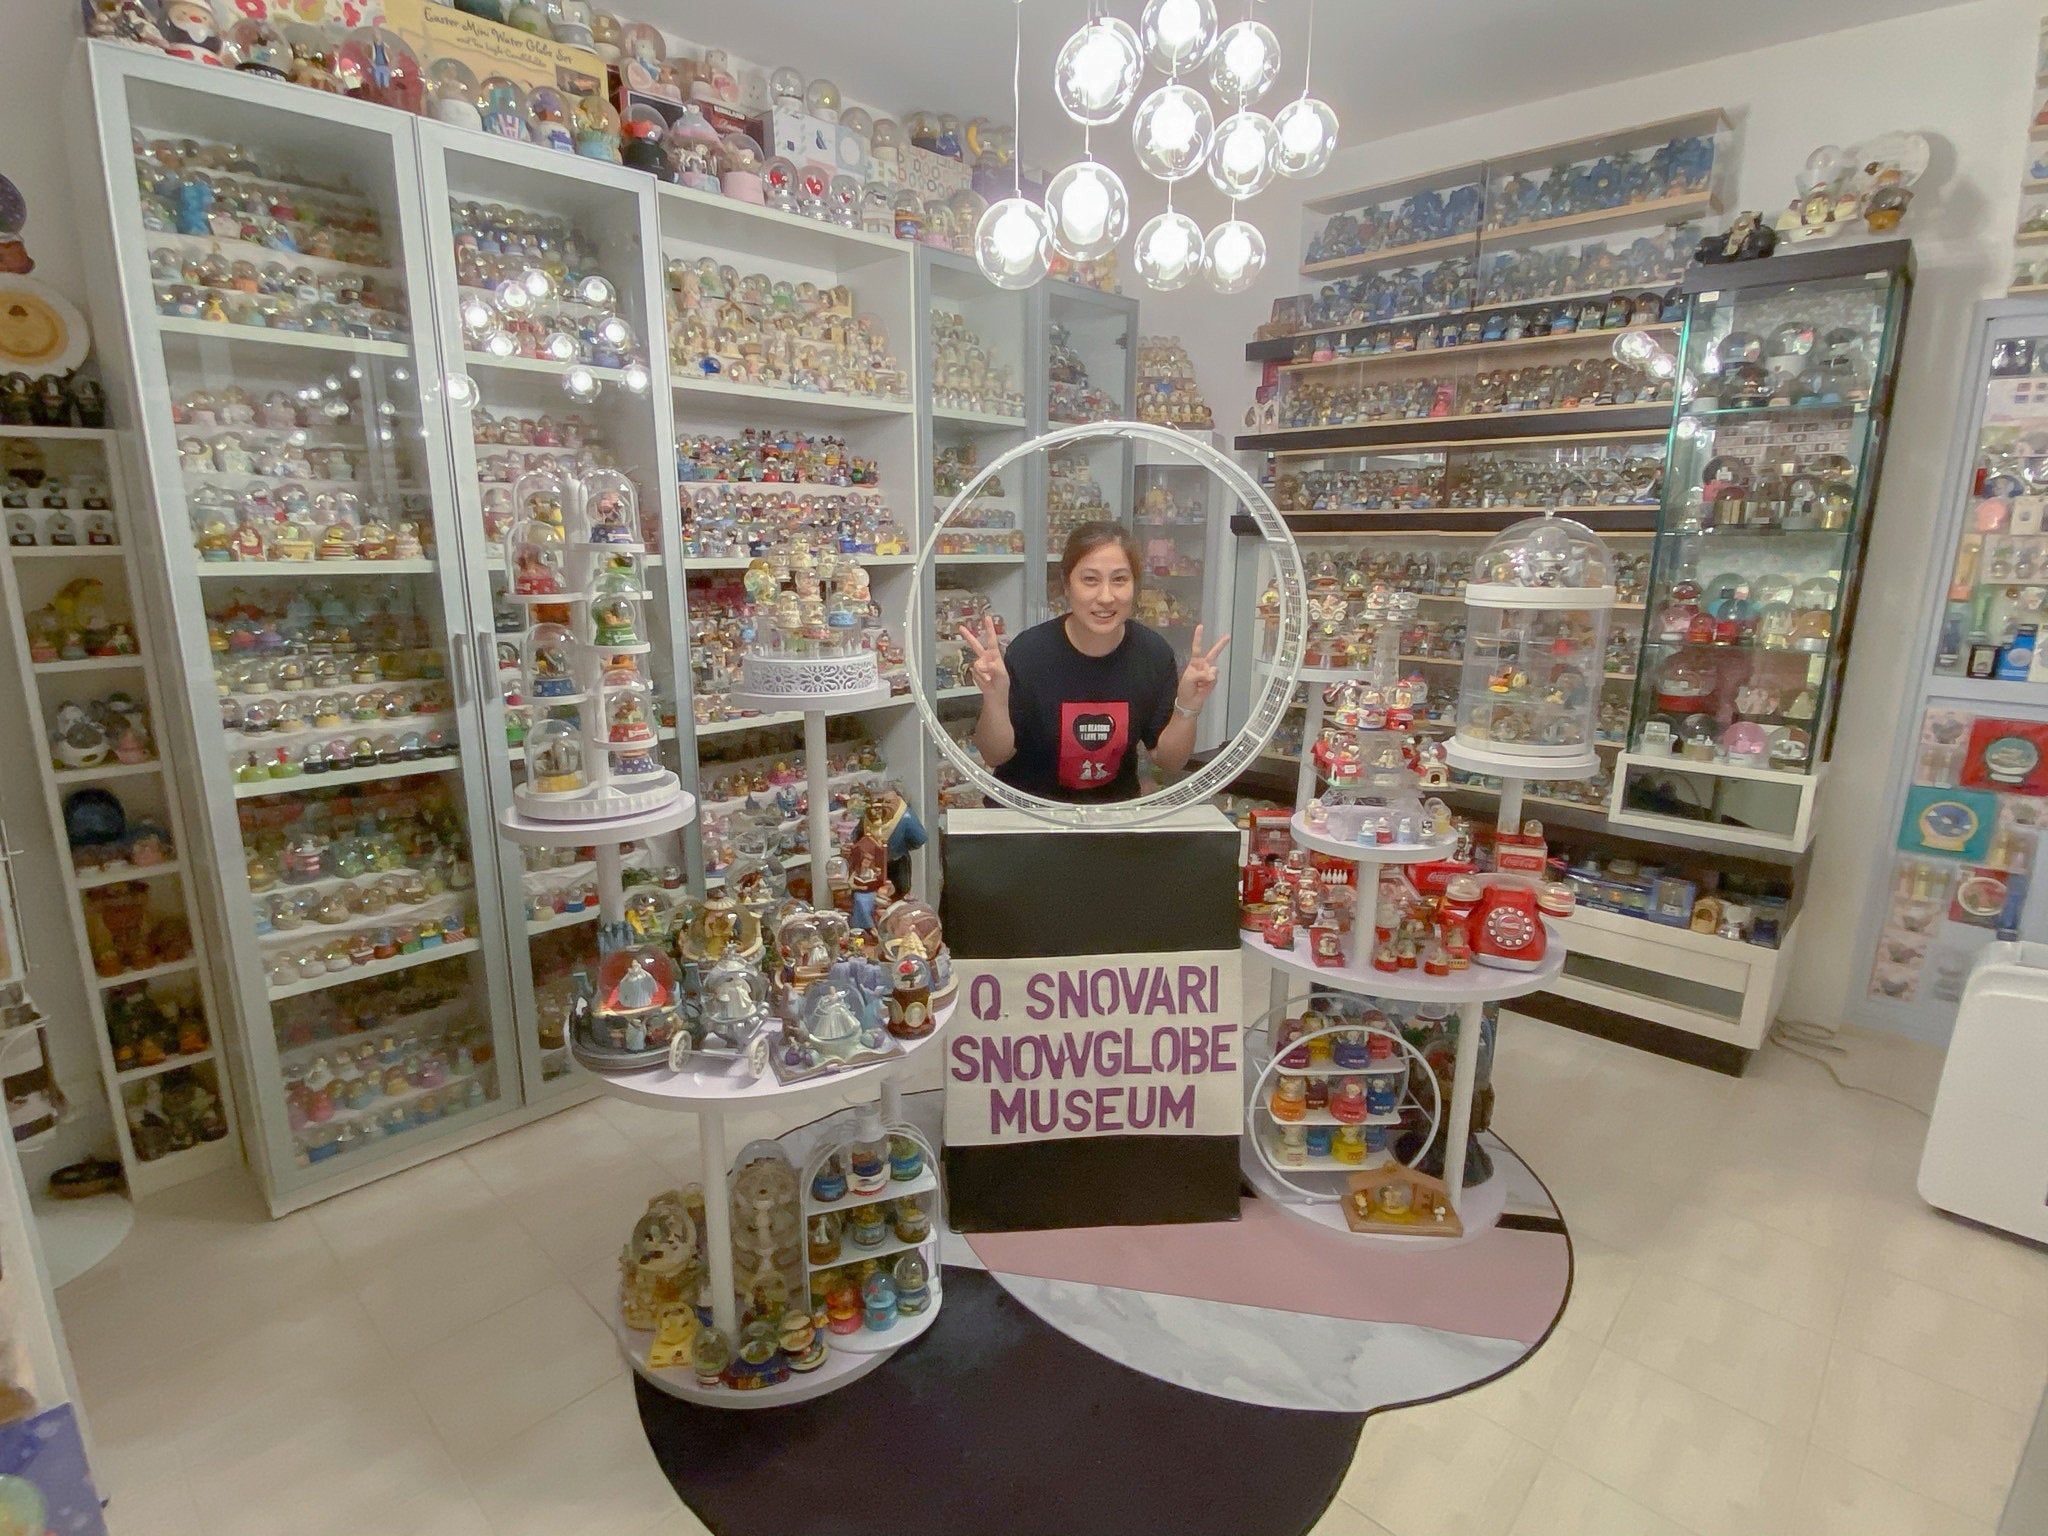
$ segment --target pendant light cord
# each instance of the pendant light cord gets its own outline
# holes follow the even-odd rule
[[[1311,91],[1313,45],[1315,33],[1315,22],[1316,0],[1309,0],[1307,36],[1304,48],[1304,87],[1302,96],[1306,100]]]
[[[1015,0],[1015,35],[1013,53],[1013,195],[1021,197],[1021,64],[1023,0]]]

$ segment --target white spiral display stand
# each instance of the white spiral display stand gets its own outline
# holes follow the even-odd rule
[[[831,785],[826,723],[831,716],[888,704],[892,694],[889,684],[883,683],[870,688],[836,692],[816,692],[798,695],[736,691],[730,696],[738,709],[770,714],[798,709],[802,711],[807,807],[807,832],[813,896],[830,903],[825,880],[832,846],[830,827]]]

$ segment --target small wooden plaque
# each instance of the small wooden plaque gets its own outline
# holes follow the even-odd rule
[[[1353,1232],[1452,1237],[1463,1236],[1462,1223],[1451,1205],[1442,1179],[1397,1165],[1352,1175],[1347,1182],[1347,1191],[1341,1203],[1347,1224]],[[1407,1209],[1397,1214],[1386,1210],[1382,1194],[1392,1186],[1405,1185],[1412,1195]]]

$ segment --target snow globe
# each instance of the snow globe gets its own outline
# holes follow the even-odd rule
[[[765,161],[760,146],[746,133],[736,130],[723,136],[720,142],[718,160],[719,188],[726,196],[757,205],[766,205],[763,173]]]
[[[543,623],[533,627],[524,639],[521,664],[525,698],[545,704],[571,703],[584,697],[582,681],[577,674],[574,643],[569,631],[561,624]]]
[[[512,596],[532,598],[562,598],[566,592],[564,573],[566,549],[561,529],[537,518],[516,522],[508,532],[506,542],[506,564],[511,576]]]
[[[524,747],[527,766],[527,792],[531,795],[552,798],[563,798],[581,793],[589,785],[580,727],[572,720],[554,717],[536,721],[527,732]]]
[[[1540,777],[1592,766],[1599,693],[1585,681],[1602,673],[1609,617],[1616,598],[1610,553],[1602,540],[1582,524],[1560,517],[1540,517],[1519,522],[1492,540],[1477,559],[1466,591],[1467,629],[1454,746],[1464,765],[1506,775]]]

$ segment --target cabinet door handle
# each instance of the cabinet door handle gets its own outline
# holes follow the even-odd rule
[[[469,709],[474,696],[470,678],[470,659],[465,649],[464,638],[460,632],[451,630],[448,635],[448,647],[454,668],[454,684],[458,708]]]
[[[480,703],[485,701],[487,687],[491,690],[490,697],[502,697],[502,689],[497,686],[496,632],[477,631],[474,636],[477,672],[477,690]]]

